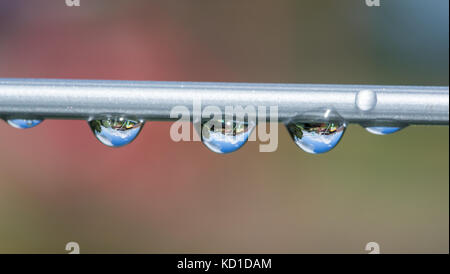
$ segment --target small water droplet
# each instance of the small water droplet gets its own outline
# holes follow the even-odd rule
[[[366,127],[366,130],[371,133],[373,134],[380,135],[386,135],[394,133],[404,128],[405,127]]]
[[[127,119],[123,117],[113,117],[115,118],[96,119],[88,122],[94,134],[100,142],[107,146],[114,147],[120,147],[130,143],[135,139],[141,130],[144,124],[144,120],[135,120]]]
[[[376,107],[377,101],[377,95],[374,91],[370,90],[360,90],[356,95],[355,102],[357,107],[362,111],[367,111],[371,110]]]
[[[254,129],[255,125],[251,123],[240,121],[230,121],[219,120],[215,121],[209,121],[202,124],[202,134],[201,132],[202,141],[208,148],[214,152],[222,154],[234,152],[244,145],[247,141],[249,136]]]
[[[26,129],[34,127],[41,123],[44,120],[30,119],[11,119],[7,120],[7,123],[13,127],[21,129]]]
[[[346,127],[345,121],[336,114],[330,115],[330,111],[328,109],[323,116],[323,121],[315,122],[309,122],[307,123],[300,120],[298,121],[293,120],[287,124],[287,128],[296,144],[305,151],[312,154],[318,154],[327,152],[333,149],[341,139],[345,131]]]

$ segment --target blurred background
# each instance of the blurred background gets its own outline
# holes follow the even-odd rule
[[[285,128],[280,125],[278,150],[273,153],[259,153],[259,142],[250,142],[237,152],[227,155],[217,155],[198,142],[173,142],[169,136],[170,122],[148,122],[135,142],[122,148],[108,148],[97,141],[85,121],[46,120],[34,129],[17,130],[0,120],[0,253],[63,253],[67,242],[78,241],[82,253],[235,253],[364,253],[366,243],[374,241],[380,244],[382,253],[449,253],[449,127],[410,127],[390,136],[374,136],[357,125],[351,125],[339,145],[331,152],[321,155],[310,155],[299,149],[291,140]],[[0,4],[0,78],[15,77],[187,81],[425,85],[448,85],[449,63],[449,0],[381,0],[381,7],[367,7],[364,0],[277,0],[163,0],[81,0],[81,7],[67,7],[64,0],[3,0]]]

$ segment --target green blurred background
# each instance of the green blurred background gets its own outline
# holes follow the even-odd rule
[[[67,242],[78,241],[82,253],[188,253],[192,252],[287,253],[364,253],[366,243],[374,241],[380,244],[382,253],[449,253],[449,127],[410,127],[390,136],[373,136],[357,125],[351,125],[338,147],[325,155],[310,155],[297,148],[283,126],[279,127],[279,149],[273,153],[258,153],[258,142],[250,142],[238,151],[229,155],[216,155],[198,142],[173,143],[169,136],[170,122],[148,122],[137,140],[124,148],[113,149],[103,146],[95,139],[86,122],[49,120],[30,130],[17,130],[0,121],[0,253],[63,253]],[[449,0],[381,0],[381,7],[367,7],[364,0],[321,1],[279,0],[167,0],[161,1],[81,0],[81,7],[66,7],[64,0],[5,0],[0,2],[0,78],[10,77],[200,81],[424,85],[448,85],[449,61]]]

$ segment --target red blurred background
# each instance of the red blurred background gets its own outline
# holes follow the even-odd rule
[[[258,153],[258,142],[249,142],[240,150],[229,155],[216,155],[198,142],[174,143],[169,137],[170,122],[148,122],[137,139],[126,147],[114,149],[102,145],[95,139],[86,122],[49,120],[30,130],[16,130],[0,122],[0,252],[60,253],[68,241],[78,241],[82,253],[109,252],[137,253],[210,252],[268,252],[361,253],[367,242],[379,242],[382,252],[448,252],[449,216],[448,127],[411,127],[391,136],[373,136],[357,125],[352,125],[337,148],[325,155],[309,155],[298,149],[291,141],[284,127],[280,126],[279,147],[276,153]],[[448,0],[382,1],[382,7],[368,8],[362,0],[332,1],[200,1],[81,0],[81,7],[67,7],[63,0],[5,0],[0,3],[0,77],[104,79],[178,81],[214,81],[312,83],[448,85]]]

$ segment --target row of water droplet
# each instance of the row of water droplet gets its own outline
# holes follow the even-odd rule
[[[327,152],[333,149],[340,141],[348,125],[338,114],[328,111],[323,112],[322,119],[315,122],[306,122],[296,118],[286,122],[286,126],[290,134],[296,145],[305,151],[312,154],[318,154]],[[201,130],[201,140],[208,148],[214,152],[223,154],[233,152],[237,150],[245,144],[256,125],[247,122],[218,120],[213,122],[209,121],[202,123]],[[120,147],[130,143],[135,139],[141,130],[145,122],[144,120],[134,119],[130,119],[118,116],[99,119],[95,119],[88,121],[90,127],[98,140],[105,145],[112,147]],[[10,119],[6,121],[12,126],[16,128],[25,129],[34,127],[42,122],[42,120]],[[398,131],[404,127],[365,127],[368,132],[379,135],[384,135],[391,134]]]

